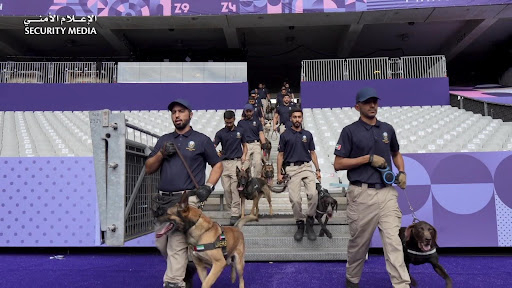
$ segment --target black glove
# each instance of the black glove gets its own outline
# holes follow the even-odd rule
[[[160,150],[164,158],[169,158],[176,153],[176,146],[171,142],[167,142],[166,141]]]
[[[207,200],[210,195],[213,191],[214,190],[207,185],[203,185],[198,188],[194,190],[191,191],[196,195],[200,202],[203,202]]]

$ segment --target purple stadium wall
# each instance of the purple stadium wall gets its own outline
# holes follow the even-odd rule
[[[380,106],[418,106],[449,105],[449,82],[447,77],[444,78],[404,79],[366,80],[354,81],[337,81],[315,82],[301,82],[301,99],[303,108],[321,108],[344,107],[353,107],[355,104],[355,97],[358,90],[364,87],[372,87],[376,89],[380,99]]]
[[[433,223],[438,231],[438,242],[441,247],[501,247],[512,246],[512,196],[508,182],[512,168],[512,151],[504,152],[417,154],[405,154],[404,159],[408,178],[406,191],[418,218]],[[0,247],[40,247],[57,246],[62,247],[99,246],[99,224],[93,157],[57,158],[37,157],[39,158],[0,158],[0,196],[2,200],[0,206]],[[413,222],[404,192],[398,188],[400,207],[403,213],[402,223],[405,227]],[[154,234],[131,240],[126,246],[139,246],[148,247],[154,245]],[[381,247],[380,237],[376,233],[372,242],[372,247]]]
[[[0,84],[0,110],[5,111],[83,111],[107,109],[114,110],[166,110],[171,100],[178,98],[184,98],[188,100],[194,110],[209,109],[241,109],[246,102],[248,94],[248,83],[181,83],[159,84],[24,84]]]

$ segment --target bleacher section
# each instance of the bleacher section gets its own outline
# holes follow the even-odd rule
[[[460,152],[507,151],[512,149],[512,123],[477,114],[449,106],[413,106],[411,107],[380,107],[378,114],[378,119],[392,124],[396,130],[402,153]],[[1,144],[0,157],[41,157],[92,156],[92,148],[88,115],[87,111],[24,112],[0,111],[0,140]],[[353,108],[328,108],[326,109],[304,109],[304,126],[314,134],[320,161],[324,172],[331,166],[333,150],[341,130],[347,125],[358,119],[358,112]],[[170,113],[166,111],[117,111],[113,113],[124,113],[129,123],[159,135],[170,132],[174,129]],[[195,110],[191,126],[213,139],[216,132],[224,126],[223,117],[224,110]],[[148,139],[129,128],[126,138],[154,146],[155,139]],[[237,109],[236,116],[241,115],[241,110]],[[6,135],[16,135],[16,137],[6,137]]]

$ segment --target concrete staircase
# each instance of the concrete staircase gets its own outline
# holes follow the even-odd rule
[[[282,193],[272,193],[273,216],[269,216],[269,208],[267,200],[263,198],[259,201],[260,217],[259,221],[247,223],[242,230],[244,234],[246,246],[246,261],[321,261],[346,260],[349,234],[346,218],[346,199],[342,193],[333,195],[338,202],[338,210],[329,221],[327,227],[331,232],[334,238],[317,237],[317,241],[309,241],[305,235],[301,242],[297,242],[292,238],[297,228],[294,220],[287,190]],[[205,207],[205,214],[222,225],[229,224],[230,211],[219,211],[219,203],[213,203],[217,199],[212,199]],[[274,165],[275,179],[277,179],[277,153],[278,139],[272,139],[268,137],[272,144],[271,160]],[[306,193],[302,191],[302,205],[303,211],[307,210],[307,202]],[[246,215],[250,213],[253,201],[246,201],[245,210]],[[321,225],[315,222],[314,229],[318,237]]]

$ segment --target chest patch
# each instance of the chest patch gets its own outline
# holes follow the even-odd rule
[[[189,141],[188,143],[188,147],[186,149],[190,151],[195,151],[195,142],[193,141]]]
[[[383,140],[382,141],[387,144],[389,143],[388,134],[387,132],[384,132],[382,136],[383,136]]]

